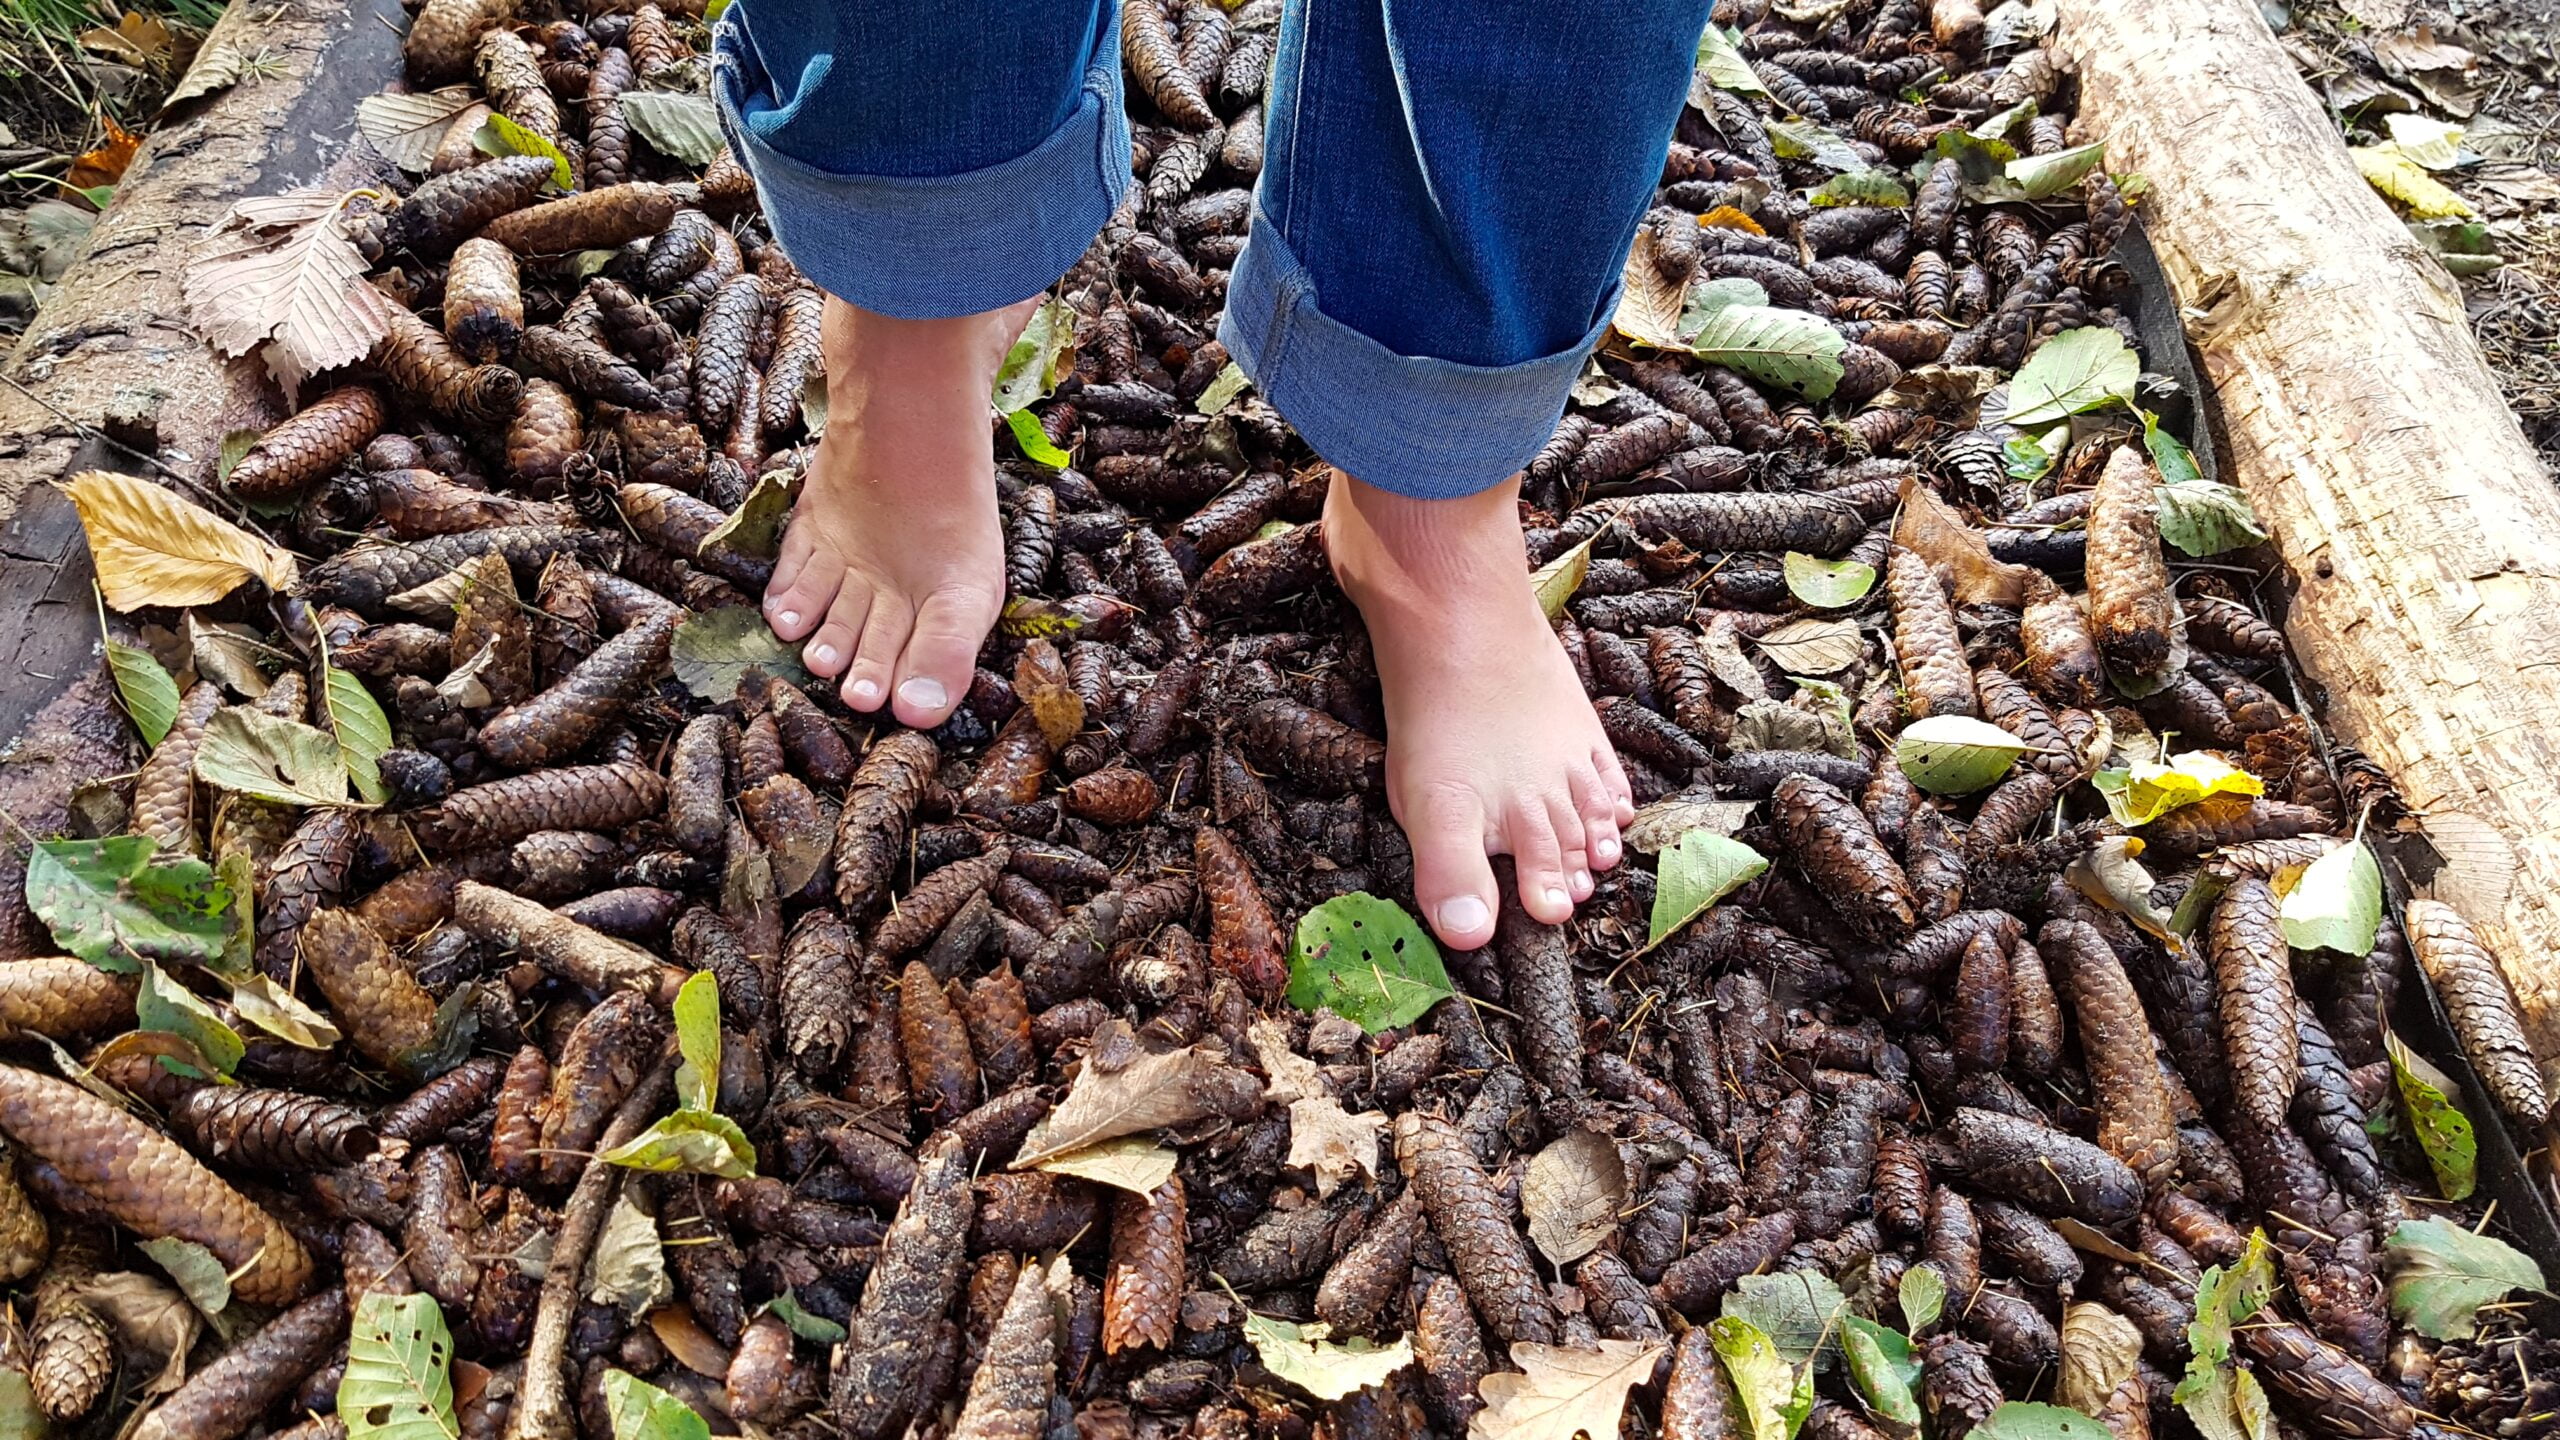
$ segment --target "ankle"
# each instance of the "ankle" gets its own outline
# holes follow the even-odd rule
[[[985,383],[990,383],[1035,300],[984,313],[946,318],[908,319],[866,310],[830,295],[823,309],[822,348],[832,381],[870,377],[918,380],[983,373]]]
[[[1525,592],[1526,551],[1518,516],[1516,479],[1471,496],[1426,500],[1392,494],[1335,470],[1326,503],[1327,528],[1337,573],[1364,607],[1445,609],[1514,590]]]

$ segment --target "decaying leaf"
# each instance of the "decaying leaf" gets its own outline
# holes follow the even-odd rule
[[[2467,1339],[2475,1332],[2479,1308],[2517,1289],[2543,1292],[2546,1283],[2539,1266],[2527,1255],[2504,1242],[2445,1220],[2404,1220],[2390,1235],[2387,1250],[2391,1268],[2390,1303],[2395,1315],[2422,1335],[2438,1340]]]
[[[1588,1349],[1519,1342],[1511,1346],[1510,1359],[1519,1369],[1487,1375],[1480,1386],[1485,1405],[1470,1424],[1469,1440],[1609,1440],[1617,1434],[1630,1388],[1650,1377],[1663,1344],[1601,1339]]]
[[[1208,1085],[1222,1067],[1220,1060],[1197,1046],[1140,1055],[1122,1069],[1105,1072],[1087,1066],[1065,1098],[1031,1130],[1011,1168],[1028,1169],[1043,1161],[1118,1137],[1185,1123],[1210,1113]]]
[[[1413,1347],[1409,1337],[1384,1346],[1358,1336],[1339,1343],[1329,1339],[1330,1327],[1321,1322],[1304,1325],[1247,1311],[1243,1324],[1244,1335],[1272,1374],[1323,1400],[1338,1400],[1369,1386],[1379,1385],[1414,1361]]]
[[[1521,1202],[1531,1239],[1554,1265],[1564,1266],[1594,1251],[1614,1232],[1628,1195],[1629,1179],[1615,1143],[1603,1134],[1575,1129],[1543,1148],[1531,1160],[1522,1181]]]

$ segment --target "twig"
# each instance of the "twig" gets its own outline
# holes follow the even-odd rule
[[[547,1266],[508,1440],[574,1440],[577,1433],[566,1373],[566,1349],[588,1259],[625,1171],[599,1158],[590,1157],[564,1210],[562,1223]],[[597,1147],[598,1154],[613,1150],[640,1133],[671,1094],[675,1060],[671,1047],[615,1112]]]

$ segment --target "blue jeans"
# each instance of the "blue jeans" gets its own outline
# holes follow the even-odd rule
[[[1474,494],[1515,474],[1549,436],[1618,296],[1620,267],[1657,179],[1712,0],[1288,0],[1267,97],[1266,160],[1249,239],[1232,272],[1220,339],[1263,394],[1323,458],[1375,486],[1422,499]],[[1081,255],[1132,184],[1114,0],[734,0],[717,27],[716,88],[733,147],[758,180],[771,227],[805,274],[858,307],[905,318],[947,317],[995,309],[1046,289]]]

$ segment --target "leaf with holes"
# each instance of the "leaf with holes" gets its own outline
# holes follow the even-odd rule
[[[778,681],[798,685],[810,678],[799,662],[799,648],[775,636],[758,610],[745,606],[727,606],[690,617],[677,627],[671,643],[671,666],[679,681],[696,696],[719,704],[735,697],[738,683],[749,668],[761,669]]]
[[[25,901],[64,950],[107,972],[132,973],[146,960],[211,963],[222,957],[224,915],[231,897],[203,861],[179,855],[159,855],[149,836],[122,836],[96,840],[47,840],[35,842],[28,860]]]
[[[1783,575],[1790,593],[1810,607],[1833,610],[1855,604],[1870,592],[1878,576],[1874,566],[1853,559],[1829,560],[1790,550],[1782,558]]]
[[[1760,381],[1816,401],[1827,398],[1843,373],[1839,358],[1846,341],[1828,322],[1800,310],[1737,304],[1718,310],[1689,341],[1692,352],[1704,361],[1725,366]]]
[[[1010,415],[1049,395],[1075,361],[1074,312],[1059,299],[1045,297],[1003,359],[992,388],[991,402],[998,414]]]
[[[2402,1108],[2434,1174],[2441,1196],[2454,1202],[2469,1198],[2476,1187],[2478,1154],[2475,1128],[2454,1098],[2458,1088],[2450,1078],[2399,1040],[2396,1034],[2385,1031],[2384,1045]]]
[[[1304,1011],[1329,1008],[1374,1034],[1408,1025],[1455,992],[1435,943],[1399,903],[1361,891],[1333,898],[1309,910],[1300,920],[1293,939],[1287,1000]]]
[[[2094,1418],[2061,1406],[2031,1402],[2009,1402],[2002,1405],[1970,1433],[1979,1440],[2113,1440],[2113,1432]]]
[[[337,1392],[336,1407],[350,1440],[458,1440],[460,1430],[454,1414],[451,1375],[454,1345],[438,1305],[424,1294],[393,1295],[375,1291],[359,1299],[350,1328],[345,1369]]]
[[[1924,718],[1907,725],[1895,742],[1895,761],[1917,787],[1934,795],[1966,794],[1986,788],[2007,774],[2018,757],[2029,748],[2023,740],[1991,724],[1965,716],[1941,715]]]
[[[350,804],[350,775],[336,738],[313,727],[236,705],[217,712],[208,723],[195,760],[196,778],[219,789],[291,806],[334,806]]]

